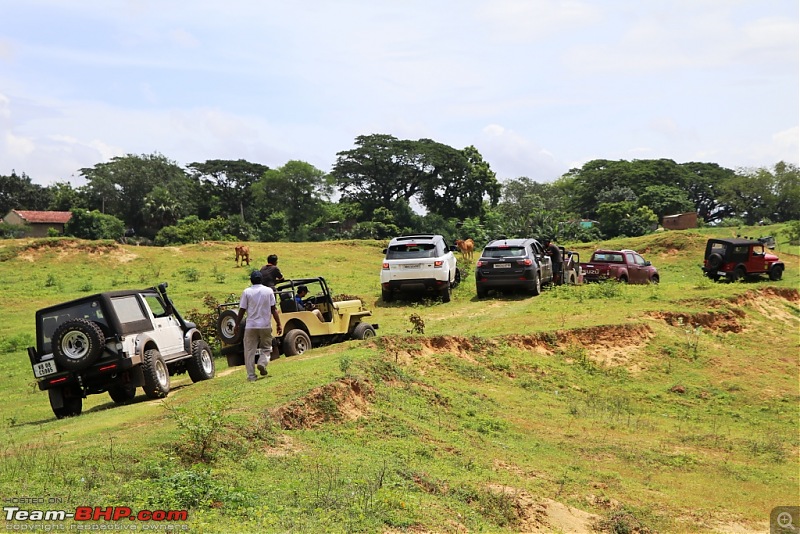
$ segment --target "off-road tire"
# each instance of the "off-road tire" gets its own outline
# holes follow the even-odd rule
[[[723,260],[722,256],[718,253],[712,253],[708,259],[708,264],[710,268],[717,269],[723,264]]]
[[[197,340],[192,342],[192,357],[186,361],[189,376],[192,382],[196,382],[213,378],[215,374],[215,364],[211,350],[207,342],[203,340]]]
[[[476,290],[477,298],[481,299],[487,297],[488,295],[488,290],[476,285]]]
[[[628,283],[628,279],[627,276],[623,276],[625,275],[621,276],[620,276],[618,280],[621,283],[626,284]]]
[[[660,283],[660,279],[659,275],[655,274],[657,275],[653,275],[650,280],[650,283],[656,285]]]
[[[299,355],[312,348],[311,340],[307,333],[300,329],[292,329],[284,335],[282,345],[284,354],[288,357],[290,356]]]
[[[440,295],[443,303],[447,303],[451,301],[450,287],[448,283],[441,291]]]
[[[126,404],[132,401],[136,395],[136,387],[130,384],[123,384],[119,385],[111,386],[108,390],[109,395],[115,404]]]
[[[746,269],[742,266],[737,266],[731,274],[731,281],[735,282],[738,281],[744,281],[747,275]]]
[[[381,296],[382,294],[382,300],[386,303],[392,302],[394,297],[393,298],[393,294],[392,290],[386,290],[382,289]]]
[[[241,342],[246,324],[246,319],[242,319],[238,329],[234,334],[234,328],[236,325],[238,317],[238,312],[233,310],[223,310],[220,314],[217,320],[216,331],[220,339],[228,345],[235,345]]]
[[[155,349],[145,351],[142,365],[142,369],[144,377],[144,384],[143,389],[148,398],[154,399],[167,397],[170,389],[170,378],[169,371],[165,362],[159,351]]]
[[[52,346],[55,361],[62,370],[76,371],[88,367],[96,361],[103,352],[105,337],[99,325],[86,319],[77,318],[68,320],[57,327],[52,337]]]
[[[57,419],[62,419],[66,417],[79,416],[82,411],[82,397],[73,393],[72,397],[67,395],[69,389],[65,388],[60,390],[56,389],[50,389],[48,390],[51,407]],[[59,408],[55,408],[55,401],[54,397],[58,395],[60,393],[63,398],[63,406]]]
[[[769,272],[769,276],[770,280],[774,281],[778,281],[782,279],[783,266],[779,265],[773,265]]]
[[[352,333],[352,338],[357,340],[361,340],[371,338],[376,336],[376,332],[371,324],[363,322],[359,322],[355,327]]]

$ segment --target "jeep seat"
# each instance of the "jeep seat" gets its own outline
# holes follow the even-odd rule
[[[297,303],[292,296],[292,292],[280,292],[280,308],[281,312],[288,313],[298,312],[299,311],[304,311],[298,307]]]

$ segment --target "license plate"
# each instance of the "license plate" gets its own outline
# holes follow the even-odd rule
[[[406,264],[402,267],[405,269],[418,269],[420,268],[420,264]]]
[[[511,268],[511,264],[509,263],[498,263],[494,264],[493,268],[498,269],[509,269]]]
[[[48,360],[33,365],[33,369],[34,375],[37,378],[43,377],[57,372],[54,361]]]
[[[717,275],[722,276],[726,276],[727,274],[727,273],[723,271],[719,271],[718,270]]]
[[[590,269],[586,271],[586,274],[598,274],[598,270],[592,269]]]

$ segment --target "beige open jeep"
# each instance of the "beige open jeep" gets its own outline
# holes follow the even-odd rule
[[[335,301],[323,277],[286,280],[275,287],[277,305],[281,318],[283,333],[273,339],[272,359],[278,358],[281,353],[287,356],[299,355],[314,347],[354,339],[365,339],[375,336],[378,325],[364,321],[373,313],[364,308],[362,301],[358,299],[339,300]],[[243,348],[242,339],[246,318],[240,328],[234,333],[238,311],[238,302],[217,305],[217,334],[222,346],[222,353],[227,356],[229,365],[243,365]],[[295,298],[299,286],[306,286],[310,292],[304,300],[307,304],[304,308],[299,307]],[[317,308],[321,313],[321,321],[311,308]]]

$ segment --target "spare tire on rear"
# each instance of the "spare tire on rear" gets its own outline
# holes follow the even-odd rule
[[[67,320],[57,327],[52,338],[52,347],[55,361],[59,369],[72,371],[81,370],[93,364],[103,352],[105,337],[99,325],[95,322],[80,318]]]
[[[239,326],[238,330],[234,331],[238,320],[238,312],[234,310],[223,310],[218,317],[216,328],[219,338],[228,345],[236,345],[242,341],[246,322],[244,318]]]

